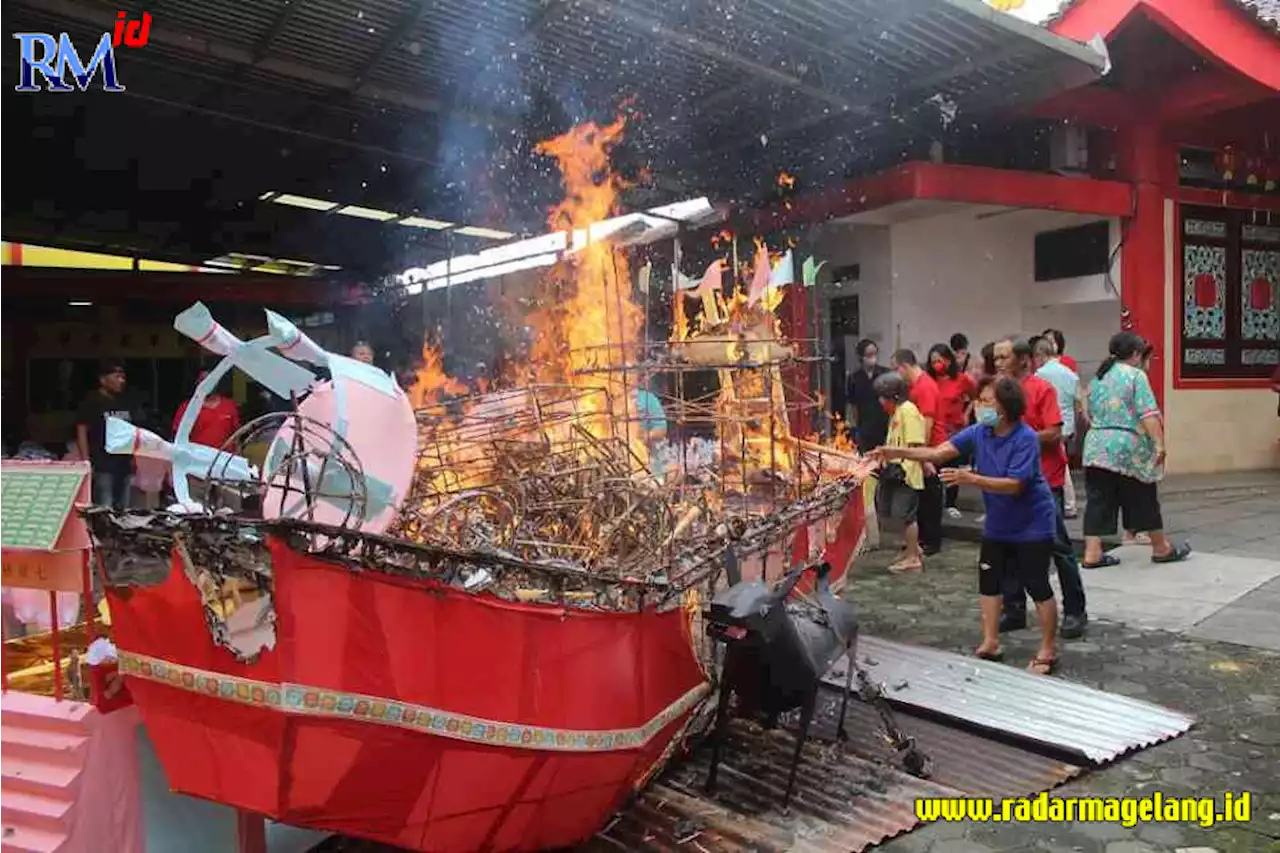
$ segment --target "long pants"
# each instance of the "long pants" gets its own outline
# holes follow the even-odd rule
[[[1064,507],[1065,511],[1073,513],[1077,511],[1077,503],[1073,480],[1071,474],[1070,468],[1068,468],[1065,479],[1063,488],[1064,500]]]
[[[924,549],[937,551],[941,549],[942,535],[942,522],[944,506],[944,488],[941,480],[936,474],[924,478],[924,488],[919,497],[918,523],[920,545]]]
[[[94,472],[92,476],[91,497],[94,504],[100,506],[108,506],[118,510],[129,509],[132,473],[118,473],[117,472]]]
[[[1062,591],[1062,610],[1065,615],[1082,616],[1086,614],[1086,601],[1080,569],[1065,525],[1063,488],[1052,488],[1056,505],[1056,530],[1052,550],[1052,559],[1057,571]],[[1019,581],[1015,578],[1006,582],[1004,590],[1004,613],[1026,614],[1026,593]]]

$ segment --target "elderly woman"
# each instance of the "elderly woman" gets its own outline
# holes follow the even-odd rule
[[[1057,607],[1048,577],[1057,520],[1056,502],[1041,471],[1039,438],[1021,419],[1027,402],[1019,382],[1010,378],[980,380],[975,408],[976,424],[960,432],[941,445],[933,448],[886,446],[873,452],[873,456],[886,460],[929,462],[940,468],[963,454],[973,458],[973,468],[942,468],[943,479],[949,483],[973,485],[982,491],[986,510],[980,557],[979,586],[983,640],[973,654],[985,660],[1003,660],[999,639],[999,626],[1007,577],[1016,577],[1035,603],[1041,637],[1039,649],[1027,668],[1035,674],[1051,674],[1056,666]]]
[[[905,543],[902,557],[889,566],[889,571],[896,574],[923,570],[923,554],[920,546],[918,518],[921,494],[924,488],[924,470],[920,462],[903,455],[901,464],[883,465],[876,476],[878,481],[875,500],[877,515],[882,521],[902,524]],[[910,401],[908,383],[897,372],[881,374],[874,382],[874,389],[889,419],[886,448],[906,452],[924,448],[927,443],[926,422],[919,409]]]
[[[1108,358],[1102,362],[1088,392],[1087,411],[1090,428],[1083,445],[1087,502],[1084,521],[1085,549],[1083,568],[1090,569],[1118,565],[1121,560],[1102,551],[1102,537],[1116,534],[1118,514],[1123,514],[1126,527],[1138,534],[1146,533],[1152,549],[1152,563],[1170,563],[1184,560],[1192,552],[1188,544],[1175,545],[1165,536],[1156,486],[1163,474],[1166,453],[1162,417],[1142,363],[1150,357],[1151,347],[1139,334],[1125,331],[1111,337]]]

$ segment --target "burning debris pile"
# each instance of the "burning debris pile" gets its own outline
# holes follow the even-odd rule
[[[714,262],[700,283],[676,281],[670,343],[656,346],[643,340],[648,318],[633,296],[627,258],[610,237],[595,238],[596,225],[614,214],[621,179],[610,170],[609,150],[622,136],[623,120],[604,127],[586,124],[538,147],[559,161],[566,198],[551,211],[550,227],[570,235],[570,248],[540,284],[539,309],[527,319],[534,333],[530,358],[512,389],[457,399],[457,384],[442,373],[439,356],[427,352],[414,397],[420,440],[414,480],[391,533],[420,544],[485,551],[532,562],[582,568],[605,575],[695,581],[731,541],[748,536],[758,553],[777,553],[797,528],[840,514],[868,467],[852,450],[797,438],[791,427],[820,405],[787,383],[785,365],[804,364],[805,342],[784,339],[776,312],[791,281],[791,252],[775,261],[760,243],[751,280],[728,296],[721,293],[725,262]],[[687,373],[713,371],[719,391],[699,397],[685,392]],[[640,402],[644,394],[661,403],[665,424],[654,430],[654,413]],[[650,393],[659,375],[668,394]],[[692,319],[685,300],[690,296],[698,301]],[[675,426],[674,442],[665,437],[666,423]]]

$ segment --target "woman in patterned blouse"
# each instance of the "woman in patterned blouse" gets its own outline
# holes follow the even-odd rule
[[[1156,485],[1163,475],[1166,453],[1162,418],[1146,373],[1140,368],[1145,355],[1151,351],[1147,342],[1134,332],[1120,332],[1111,338],[1108,358],[1102,362],[1089,391],[1087,408],[1090,425],[1083,451],[1087,499],[1084,523],[1085,544],[1084,569],[1118,565],[1120,560],[1102,551],[1102,537],[1116,534],[1118,514],[1123,514],[1128,529],[1149,535],[1153,562],[1166,563],[1183,560],[1191,553],[1188,544],[1174,545],[1164,533]]]

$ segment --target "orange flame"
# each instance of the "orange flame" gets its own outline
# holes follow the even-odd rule
[[[615,214],[622,180],[611,170],[609,152],[622,136],[626,120],[621,117],[603,128],[591,122],[574,128],[560,136],[538,144],[536,152],[557,159],[566,193],[564,200],[550,210],[549,223],[553,229],[572,232],[572,245],[578,249],[567,262],[562,262],[550,277],[560,299],[543,299],[545,307],[533,321],[541,327],[533,357],[543,360],[545,378],[561,380],[581,388],[607,388],[616,422],[629,424],[633,447],[645,458],[637,424],[633,423],[637,408],[622,371],[585,374],[581,371],[619,369],[627,363],[628,347],[641,340],[645,313],[633,300],[628,262],[622,252],[615,252],[608,241],[590,240],[590,226]],[[606,418],[599,418],[592,430],[599,438],[612,434]]]
[[[777,185],[787,189],[794,188],[796,181],[795,176],[783,170],[777,177]]]
[[[468,390],[465,384],[449,376],[444,372],[442,355],[439,350],[429,344],[424,343],[422,351],[422,365],[415,370],[416,382],[407,392],[413,409],[421,409],[438,402],[442,396],[452,396],[464,393]]]

